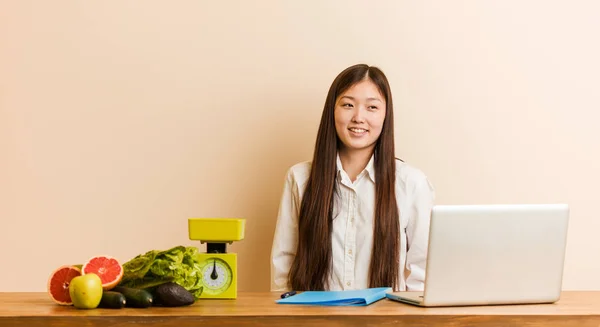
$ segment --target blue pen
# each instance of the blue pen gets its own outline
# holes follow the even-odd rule
[[[296,291],[288,291],[290,292],[283,293],[281,296],[282,299],[284,299],[288,297],[292,296],[296,294]]]

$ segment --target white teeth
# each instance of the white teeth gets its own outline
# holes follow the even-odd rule
[[[354,128],[350,128],[350,130],[356,133],[362,133],[367,131],[364,129]]]

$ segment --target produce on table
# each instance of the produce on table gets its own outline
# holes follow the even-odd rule
[[[148,308],[152,306],[167,306],[171,307],[191,305],[199,298],[203,290],[201,283],[201,272],[197,259],[198,249],[194,247],[177,246],[164,251],[154,250],[138,255],[122,265],[114,258],[106,255],[93,257],[81,265],[64,265],[53,271],[48,280],[48,293],[52,300],[59,305],[72,305],[79,309],[92,309],[96,308],[119,309],[126,307],[139,308]]]
[[[84,275],[78,276],[72,279],[69,288],[69,293],[74,306],[79,309],[93,309],[99,306],[103,293],[102,282],[99,276],[93,273],[89,273]]]
[[[104,291],[102,297],[101,301],[99,305],[100,308],[119,309],[125,307],[126,303],[126,299],[124,295],[118,292],[114,291]]]
[[[115,258],[108,256],[97,256],[89,259],[82,267],[82,274],[86,274],[93,273],[97,275],[101,278],[103,290],[108,291],[115,287],[120,282],[122,278],[124,273],[123,268],[120,264]]]
[[[120,286],[114,287],[114,291],[118,292],[124,295],[126,299],[126,306],[130,307],[139,308],[147,308],[152,306],[154,300],[152,294],[148,291],[144,289],[139,289]]]
[[[52,272],[48,280],[47,286],[47,290],[50,297],[54,302],[60,305],[73,305],[69,292],[69,286],[73,278],[80,276],[82,274],[80,269],[76,267],[67,265],[63,265]]]
[[[195,300],[199,298],[203,290],[201,276],[201,270],[197,259],[198,249],[194,247],[177,246],[164,251],[152,250],[137,256],[124,264],[123,263],[124,273],[120,286],[124,286],[136,288],[147,288],[154,287],[169,282],[173,282],[181,286],[194,295]]]
[[[193,294],[188,291],[183,287],[173,282],[162,284],[156,288],[155,293],[158,301],[158,305],[169,307],[174,307],[190,305],[194,303],[195,301]]]

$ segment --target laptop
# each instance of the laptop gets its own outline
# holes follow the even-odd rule
[[[425,307],[548,303],[558,302],[561,293],[563,272],[569,215],[569,206],[565,204],[510,204],[506,205],[437,205],[432,208],[429,235],[429,240],[425,279],[423,292],[387,292],[386,297],[391,300]]]

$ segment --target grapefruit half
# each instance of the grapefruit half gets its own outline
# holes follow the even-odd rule
[[[63,265],[53,271],[48,280],[47,287],[48,293],[51,299],[56,303],[60,305],[72,305],[72,301],[69,292],[69,285],[72,279],[82,275],[82,273],[80,269],[76,267],[68,265]]]
[[[103,291],[107,291],[117,286],[120,281],[122,280],[124,272],[122,265],[118,261],[118,260],[110,256],[96,256],[88,260],[82,267],[82,274],[84,275],[89,273],[93,273],[99,276],[102,282]]]

